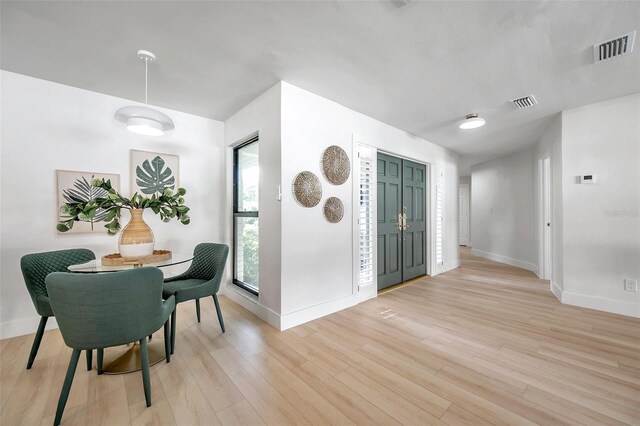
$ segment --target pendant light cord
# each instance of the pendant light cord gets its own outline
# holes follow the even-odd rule
[[[148,58],[145,58],[145,105],[148,105]]]

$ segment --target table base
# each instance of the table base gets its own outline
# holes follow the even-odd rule
[[[113,375],[129,373],[141,370],[141,361],[140,346],[139,341],[128,345],[105,349],[103,364],[103,373]],[[153,336],[155,337],[147,343],[148,352],[149,366],[155,365],[161,361],[165,360],[164,338]]]

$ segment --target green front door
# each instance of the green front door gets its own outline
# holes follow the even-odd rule
[[[402,282],[402,234],[399,223],[399,216],[401,212],[402,194],[402,159],[379,153],[377,157],[377,272],[378,290]]]
[[[378,290],[403,282],[426,273],[426,258],[425,254],[426,232],[425,202],[426,186],[426,167],[420,164],[388,155],[379,153],[377,159],[377,271]]]
[[[403,211],[406,216],[406,221],[403,233],[403,282],[414,278],[426,274],[426,257],[425,253],[426,235],[425,201],[426,185],[426,166],[418,163],[407,160],[403,160]]]

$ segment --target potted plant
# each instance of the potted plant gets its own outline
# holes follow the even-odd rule
[[[121,257],[127,259],[144,257],[153,254],[154,244],[153,233],[143,219],[143,213],[145,209],[151,209],[155,214],[159,214],[164,222],[169,222],[173,217],[185,225],[190,224],[189,209],[184,203],[185,188],[179,188],[176,193],[171,188],[166,188],[159,194],[155,193],[149,197],[136,193],[129,199],[122,196],[112,187],[110,180],[100,179],[93,179],[90,184],[95,188],[100,188],[102,196],[87,200],[71,196],[71,201],[64,204],[60,207],[60,212],[64,215],[57,225],[57,231],[65,232],[71,229],[76,221],[90,221],[97,216],[103,217],[108,235],[115,235],[120,229],[121,209],[128,209],[132,215],[130,221],[123,230],[119,239],[119,250]]]

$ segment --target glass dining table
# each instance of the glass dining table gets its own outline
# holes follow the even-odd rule
[[[106,348],[104,352],[103,369],[104,374],[123,374],[141,370],[141,363],[140,346],[138,342],[134,342],[129,344],[117,347]],[[184,264],[193,260],[193,254],[177,253],[173,253],[171,258],[153,263],[137,264],[109,265],[102,265],[99,259],[81,264],[72,265],[67,268],[71,273],[106,273],[122,271],[142,267],[153,267],[164,268]],[[148,357],[150,366],[159,363],[165,359],[165,350],[163,333],[157,333],[159,334],[148,341]]]
[[[193,258],[193,254],[177,253],[173,253],[169,259],[164,260],[152,263],[138,264],[134,263],[119,265],[102,265],[98,259],[87,262],[82,264],[72,265],[68,267],[68,271],[75,273],[94,273],[115,272],[142,267],[156,267],[161,268],[173,266],[185,263],[191,261]]]

